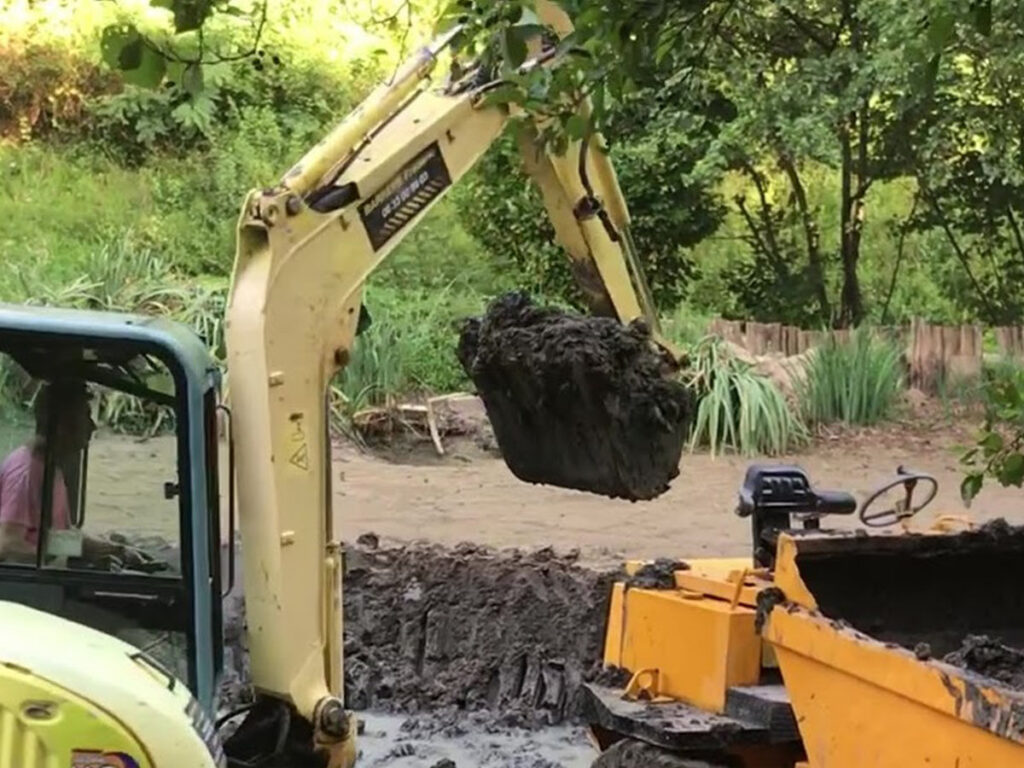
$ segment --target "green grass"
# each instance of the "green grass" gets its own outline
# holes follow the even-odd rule
[[[697,345],[706,334],[712,318],[710,314],[703,312],[684,302],[662,318],[662,330],[666,337],[682,347],[691,347]]]
[[[708,337],[699,342],[693,352],[689,382],[700,398],[691,436],[691,451],[703,445],[714,455],[729,450],[748,456],[782,454],[807,441],[807,430],[799,417],[792,410],[776,385],[769,379],[756,373],[749,365],[729,355],[718,338]]]
[[[848,341],[840,342],[831,337],[811,354],[803,371],[793,378],[804,418],[811,424],[841,422],[849,424],[868,425],[876,424],[890,416],[904,387],[904,377],[900,351],[897,345],[879,336],[866,326],[853,331]]]

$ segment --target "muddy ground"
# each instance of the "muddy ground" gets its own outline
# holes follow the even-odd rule
[[[344,631],[346,704],[358,713],[363,725],[361,765],[453,768],[451,764],[503,768],[571,768],[588,765],[594,756],[578,720],[581,683],[610,677],[600,666],[610,584],[617,573],[580,566],[575,555],[558,555],[548,548],[535,551],[497,550],[466,544],[451,548],[423,543],[381,548],[372,533],[344,545],[345,570]],[[225,607],[226,667],[220,701],[222,714],[250,702],[241,595],[236,589]]]
[[[587,766],[595,754],[571,717],[572,690],[596,662],[601,624],[600,584],[622,559],[746,554],[749,549],[749,524],[732,513],[748,459],[684,454],[679,475],[668,492],[654,501],[633,503],[520,482],[480,439],[446,439],[444,457],[437,456],[428,438],[416,436],[369,453],[346,442],[334,446],[334,509],[340,532],[352,551],[346,593],[348,677],[353,703],[368,708],[362,765],[430,768],[448,758],[460,766],[542,768]],[[846,489],[861,497],[902,463],[934,474],[940,483],[939,497],[918,523],[925,526],[939,514],[965,515],[979,522],[997,517],[1024,524],[1020,490],[987,487],[968,511],[959,500],[958,446],[969,442],[969,430],[912,420],[880,429],[824,435],[805,453],[772,460],[801,464],[818,487]],[[130,528],[139,535],[174,536],[174,513],[163,497],[163,482],[173,476],[173,442],[162,438],[144,443],[99,435],[90,454],[88,529]],[[523,611],[538,600],[560,621],[547,624],[542,612]],[[532,654],[527,639],[540,633],[549,652]],[[453,548],[465,541],[475,542],[449,559],[436,545]],[[378,537],[377,548],[369,538],[354,547],[358,536],[373,531]],[[535,566],[523,571],[511,566],[526,561]],[[236,653],[228,665],[242,664]]]

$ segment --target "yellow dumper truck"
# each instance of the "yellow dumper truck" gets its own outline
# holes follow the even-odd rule
[[[784,466],[751,466],[741,489],[738,511],[752,521],[753,553],[748,558],[692,560],[684,564],[629,564],[630,578],[616,583],[610,604],[604,662],[627,673],[622,687],[587,686],[585,707],[595,740],[603,750],[594,767],[709,768],[843,768],[892,767],[1006,768],[1024,764],[1024,653],[1013,650],[1024,638],[1024,532],[998,522],[971,530],[912,533],[904,527],[869,535],[863,530],[824,531],[821,518],[858,513],[862,523],[875,528],[905,522],[935,496],[934,478],[903,469],[890,485],[907,487],[907,501],[882,511],[870,499],[859,507],[850,494],[816,491],[802,469]],[[923,504],[913,503],[913,487],[926,483],[932,487]]]

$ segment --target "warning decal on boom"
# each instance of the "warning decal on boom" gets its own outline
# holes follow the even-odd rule
[[[430,145],[399,171],[387,184],[359,206],[359,212],[374,250],[379,250],[405,225],[432,202],[443,191],[451,185],[451,178],[437,142]]]

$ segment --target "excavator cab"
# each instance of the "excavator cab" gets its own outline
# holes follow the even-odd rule
[[[184,682],[204,711],[213,712],[217,678],[223,665],[221,631],[221,571],[217,412],[218,374],[202,344],[182,327],[162,320],[104,313],[8,306],[0,308],[0,452],[0,601],[21,604],[100,631],[128,643],[167,680]],[[93,434],[97,408],[109,419],[117,411],[121,420],[146,419],[161,434],[145,439]],[[64,638],[73,651],[76,636]]]

